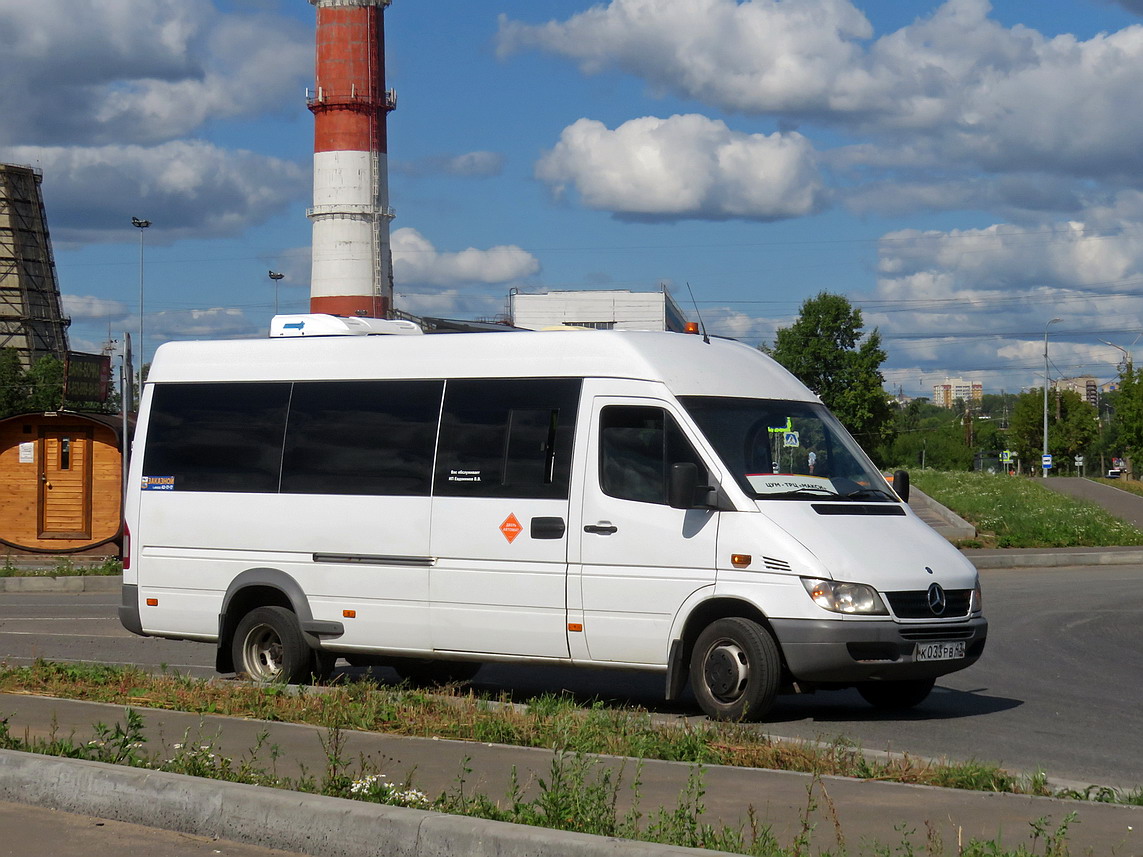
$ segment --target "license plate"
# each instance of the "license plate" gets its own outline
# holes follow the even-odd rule
[[[914,661],[927,661],[950,660],[964,658],[966,649],[965,641],[942,641],[917,644],[914,653]]]

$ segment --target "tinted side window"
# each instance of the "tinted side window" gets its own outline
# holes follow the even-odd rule
[[[660,408],[633,406],[607,406],[601,412],[599,478],[602,491],[609,496],[641,502],[668,504],[668,475],[673,463],[692,463],[697,464],[700,484],[708,479],[705,467],[672,416]]]
[[[432,464],[444,381],[340,381],[295,383],[286,435],[281,487],[282,493],[344,494],[349,495],[429,495],[431,486]]]
[[[157,384],[153,393],[143,468],[149,487],[186,491],[239,492],[277,492],[286,415],[290,392],[289,383]]]
[[[568,498],[573,435],[581,384],[580,379],[448,380],[447,381],[434,493],[445,496],[514,497],[525,498]]]

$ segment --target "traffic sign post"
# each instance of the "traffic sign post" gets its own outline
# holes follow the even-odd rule
[[[1042,467],[1046,472],[1052,468],[1052,454],[1046,454],[1042,456]]]

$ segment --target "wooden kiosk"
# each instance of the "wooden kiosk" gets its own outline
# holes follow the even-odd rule
[[[121,418],[116,416],[63,411],[17,415],[0,420],[0,553],[117,555],[120,549],[122,481]]]

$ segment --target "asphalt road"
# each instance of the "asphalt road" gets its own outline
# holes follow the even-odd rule
[[[116,855],[120,857],[283,857],[290,857],[290,852],[264,848],[57,811],[27,805],[0,802],[0,857],[24,857],[35,854],[57,857],[91,857],[95,855]]]
[[[983,571],[990,639],[984,657],[973,667],[940,679],[935,693],[912,713],[888,715],[875,712],[852,691],[782,697],[763,728],[775,735],[829,740],[842,735],[867,749],[906,752],[928,758],[998,762],[1015,771],[1044,770],[1055,780],[1133,788],[1143,784],[1143,684],[1141,680],[1143,565],[1062,569]],[[53,594],[4,594],[0,598],[0,658],[18,664],[39,657],[55,660],[136,664],[149,669],[166,668],[200,676],[213,676],[213,645],[133,637],[119,626],[116,616],[117,593]],[[660,711],[695,716],[692,706],[664,704],[659,676],[601,671],[488,665],[476,678],[477,688],[521,696],[544,691],[632,702]],[[396,678],[388,670],[377,673],[383,681]],[[363,672],[347,668],[343,671],[349,679]]]

